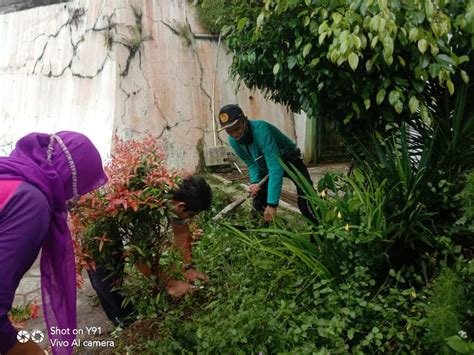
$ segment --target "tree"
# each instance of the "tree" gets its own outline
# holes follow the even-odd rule
[[[311,117],[317,112],[342,124],[347,128],[368,127],[381,129],[387,123],[411,120],[418,113],[427,125],[431,125],[433,120],[428,109],[430,103],[423,94],[428,84],[435,82],[453,98],[459,85],[468,84],[473,72],[472,59],[472,49],[474,41],[474,1],[423,0],[349,0],[266,0],[237,2],[229,8],[223,31],[226,35],[228,47],[234,56],[232,73],[250,87],[256,87],[264,91],[275,101],[287,104],[295,111],[303,110]]]

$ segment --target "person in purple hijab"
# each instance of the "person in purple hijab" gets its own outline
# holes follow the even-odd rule
[[[17,332],[10,322],[7,315],[12,306],[15,293],[21,279],[31,266],[41,250],[40,268],[41,272],[42,305],[51,343],[58,344],[52,348],[54,354],[72,354],[73,332],[77,325],[76,316],[76,272],[71,235],[67,223],[67,206],[69,202],[103,185],[107,180],[99,153],[91,141],[85,135],[75,132],[63,131],[55,134],[32,133],[20,139],[10,157],[0,157],[0,354],[44,354],[40,347],[32,341],[21,343],[17,341]],[[58,328],[60,332],[50,332]]]

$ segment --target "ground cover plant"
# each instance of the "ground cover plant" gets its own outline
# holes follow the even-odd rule
[[[315,245],[309,242],[307,225],[301,223],[301,216],[290,215],[269,228],[251,229],[256,226],[248,210],[226,218],[223,224],[217,225],[209,220],[230,200],[226,194],[215,193],[216,198],[211,211],[199,217],[197,222],[203,229],[203,236],[194,249],[195,263],[211,277],[205,288],[178,301],[164,300],[158,313],[153,307],[146,317],[121,334],[118,349],[131,352],[162,353],[311,353],[346,352],[357,353],[392,352],[425,352],[447,346],[443,338],[455,335],[461,330],[469,332],[465,309],[453,308],[460,322],[453,333],[441,333],[431,329],[431,315],[438,314],[432,303],[443,298],[443,292],[458,292],[451,286],[441,286],[442,292],[425,283],[421,274],[415,274],[413,270],[388,270],[382,281],[357,255],[339,255],[339,278],[326,274],[299,255],[296,248],[289,247],[294,239],[304,239],[306,248],[311,245],[315,264],[325,265],[324,255]],[[472,264],[461,258],[456,263],[459,269],[456,277],[460,280],[472,280]],[[357,243],[352,238],[345,246],[353,245],[352,252],[356,254],[365,241]],[[345,232],[346,226],[336,213],[331,221],[339,224]],[[334,229],[328,228],[327,234],[334,233]],[[143,308],[147,307],[147,301],[143,299]],[[329,176],[325,182],[331,184]]]
[[[73,220],[82,242],[80,265],[92,264],[92,260],[107,260],[115,258],[113,243],[126,243],[119,257],[125,259],[125,280],[120,289],[128,302],[133,303],[137,320],[129,329],[116,331],[118,351],[137,353],[309,353],[344,352],[352,353],[448,351],[468,347],[472,332],[472,300],[472,278],[474,270],[468,249],[458,245],[454,239],[433,233],[427,234],[425,253],[409,262],[396,263],[393,258],[399,227],[407,220],[387,212],[396,209],[392,193],[401,194],[388,178],[381,180],[368,169],[357,168],[348,176],[328,174],[314,188],[300,180],[318,223],[312,224],[298,214],[285,213],[271,225],[265,225],[253,216],[248,206],[227,217],[220,223],[213,222],[212,217],[228,204],[240,187],[225,192],[214,182],[214,200],[211,210],[196,217],[194,228],[203,228],[202,237],[194,246],[193,262],[210,277],[210,282],[179,301],[162,292],[164,280],[144,278],[134,265],[138,263],[177,271],[178,259],[169,245],[165,221],[170,211],[165,203],[167,192],[180,177],[166,170],[156,144],[147,140],[118,145],[110,167],[116,175],[104,189],[83,198],[75,208]],[[457,198],[466,217],[470,218],[471,186],[468,182]],[[421,232],[429,230],[423,218]],[[407,227],[404,237],[413,231]]]
[[[339,296],[328,280],[316,281],[320,278],[314,273],[309,273],[299,268],[290,254],[287,259],[269,256],[256,245],[249,245],[228,228],[219,225],[207,224],[204,229],[204,236],[195,249],[195,259],[200,268],[207,272],[211,280],[206,288],[176,304],[172,304],[154,319],[155,332],[147,335],[147,339],[134,338],[124,344],[124,349],[139,351],[171,352],[226,353],[274,353],[288,351],[315,351],[326,349],[344,349],[348,347],[345,340],[347,332],[360,341],[362,330],[358,328],[345,327],[346,323],[361,316],[362,307],[372,308],[371,298],[353,288],[359,283],[368,282],[366,272],[362,269],[347,287],[355,292],[350,300],[345,299],[347,295]],[[265,238],[263,242],[270,248],[276,242]],[[374,324],[362,339],[372,331]],[[378,337],[376,328],[373,335]]]

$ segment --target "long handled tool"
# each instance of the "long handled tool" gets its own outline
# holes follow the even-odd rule
[[[228,205],[223,209],[215,216],[213,217],[213,221],[216,221],[223,217],[226,214],[234,210],[244,203],[250,196],[250,194],[237,200]],[[261,179],[257,186],[261,187],[268,179],[268,175],[265,176],[265,177]]]

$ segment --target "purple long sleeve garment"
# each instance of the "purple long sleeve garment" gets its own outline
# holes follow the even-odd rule
[[[19,180],[32,185],[44,195],[49,209],[42,205],[30,206],[29,213],[22,216],[12,216],[16,213],[24,213],[23,209],[11,214],[8,206],[4,206],[5,218],[17,228],[17,236],[23,233],[29,233],[36,227],[36,238],[40,229],[35,223],[45,211],[49,211],[50,222],[46,237],[42,233],[41,276],[42,302],[44,315],[48,330],[56,327],[69,332],[59,333],[48,332],[51,341],[58,341],[60,345],[52,345],[53,355],[71,354],[73,350],[72,342],[75,337],[72,331],[77,327],[76,314],[76,272],[72,241],[67,222],[67,201],[89,192],[104,184],[108,180],[102,168],[102,161],[99,153],[91,141],[79,132],[62,131],[55,134],[31,133],[23,137],[18,141],[9,157],[0,157],[0,181]],[[36,255],[39,249],[36,245],[24,244],[22,248],[28,248],[34,252],[26,251],[20,247],[11,252],[8,248],[13,237],[5,234],[6,254],[14,267],[18,258],[27,258],[31,254]],[[1,283],[0,278],[0,288],[5,288]],[[38,210],[35,215],[33,207]],[[34,226],[30,228],[26,224]],[[35,257],[30,260],[31,264]]]
[[[50,222],[50,207],[43,193],[31,184],[24,182],[0,181],[0,289],[0,354],[4,354],[15,345],[17,332],[8,319],[7,314],[11,308],[15,293],[21,279],[31,266],[37,257],[42,244],[47,235]]]

